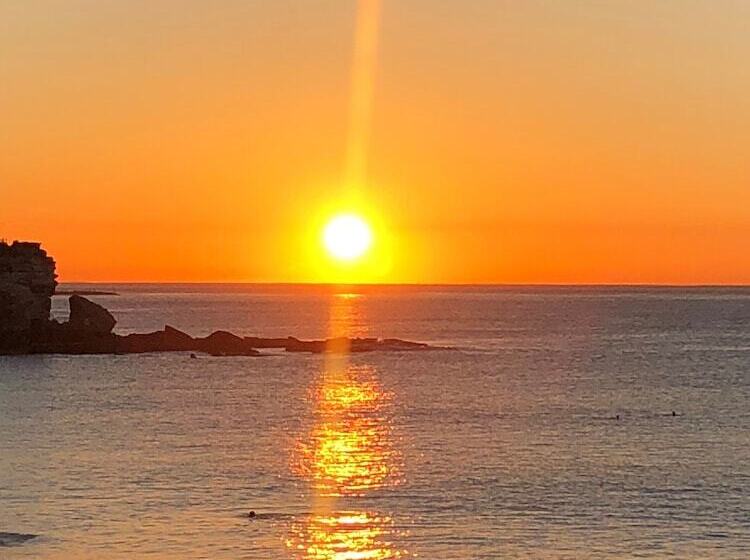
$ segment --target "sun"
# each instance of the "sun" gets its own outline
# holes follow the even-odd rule
[[[354,261],[363,255],[370,247],[373,239],[371,228],[365,220],[354,214],[341,214],[334,217],[328,222],[323,231],[323,244],[330,255],[338,260],[347,261]]]

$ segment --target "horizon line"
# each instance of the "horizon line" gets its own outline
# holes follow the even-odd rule
[[[532,287],[550,287],[625,288],[629,287],[634,288],[750,288],[750,283],[672,283],[626,282],[622,283],[612,282],[587,283],[569,282],[463,282],[459,283],[445,282],[399,282],[377,283],[318,282],[306,281],[291,282],[287,281],[150,281],[146,280],[132,281],[115,280],[111,281],[66,281],[58,281],[58,285],[163,285],[224,286],[288,286],[317,287],[451,287],[459,288],[474,287],[494,288]]]

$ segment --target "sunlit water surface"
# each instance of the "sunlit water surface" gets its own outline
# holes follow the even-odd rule
[[[317,337],[340,335],[395,336],[455,347],[451,350],[330,356],[277,353],[264,358],[189,357],[186,353],[109,356],[0,357],[0,532],[32,533],[40,536],[19,546],[0,547],[0,559],[212,558],[353,560],[421,557],[431,559],[525,558],[750,558],[750,290],[578,289],[379,289],[355,297],[283,287],[116,286],[119,296],[94,297],[114,312],[121,333],[159,329],[165,322],[199,336],[221,327],[245,335]],[[65,299],[55,297],[53,314],[67,315]]]

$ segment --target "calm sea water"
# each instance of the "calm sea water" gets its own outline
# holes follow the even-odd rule
[[[85,559],[141,558],[286,559],[675,558],[750,558],[750,289],[482,288],[377,289],[354,295],[287,287],[113,286],[120,295],[93,297],[114,311],[120,333],[161,329],[165,322],[198,336],[220,328],[247,335],[317,337],[335,334],[402,337],[456,348],[418,353],[370,353],[338,358],[310,355],[189,359],[185,353],[111,356],[0,357],[0,531],[40,535],[22,546],[0,548],[0,558]],[[65,298],[54,298],[53,315],[66,316]]]

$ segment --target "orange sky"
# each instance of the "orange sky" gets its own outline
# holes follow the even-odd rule
[[[750,3],[743,0],[578,1],[384,0],[368,136],[368,173],[356,190],[343,179],[351,136],[351,91],[356,2],[343,0],[203,1],[194,0],[106,2],[5,0],[0,5],[0,237],[41,240],[55,258],[63,281],[335,281],[339,272],[326,266],[316,245],[321,222],[332,210],[357,207],[375,221],[380,244],[378,266],[365,266],[356,279],[393,282],[670,283],[750,283]]]

